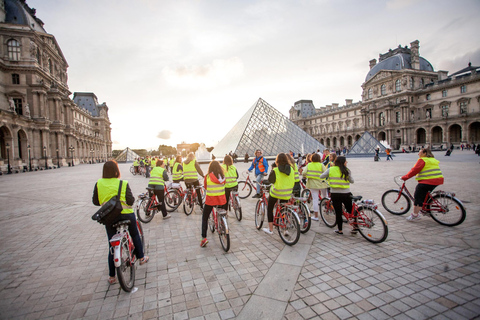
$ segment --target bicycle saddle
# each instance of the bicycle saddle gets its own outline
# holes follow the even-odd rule
[[[130,220],[122,220],[118,222],[113,225],[114,229],[115,228],[122,225],[128,225],[130,224]]]
[[[362,199],[362,196],[352,196],[352,200],[354,201],[358,201]]]

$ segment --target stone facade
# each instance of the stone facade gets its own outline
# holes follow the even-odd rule
[[[470,64],[465,68],[449,76],[447,71],[434,71],[429,62],[419,56],[419,41],[411,42],[411,48],[401,47],[380,55],[378,65],[375,59],[370,61],[370,70],[362,87],[362,100],[355,103],[348,98],[344,106],[334,104],[315,109],[315,116],[305,116],[304,107],[306,100],[298,101],[290,110],[290,119],[312,136],[329,148],[337,148],[350,147],[365,131],[369,131],[378,141],[386,141],[395,151],[403,148],[429,146],[437,148],[453,145],[480,143],[480,67],[474,67]]]
[[[112,149],[110,121],[108,115],[108,108],[105,103],[99,104],[94,93],[74,93],[74,100],[68,98],[71,94],[67,82],[67,62],[54,36],[47,33],[43,28],[43,22],[35,16],[35,10],[28,7],[25,1],[17,0],[0,1],[0,170],[6,172],[8,162],[15,171],[26,167],[41,168],[97,161],[105,161],[111,154]],[[75,100],[77,95],[88,98],[95,106],[85,106]]]

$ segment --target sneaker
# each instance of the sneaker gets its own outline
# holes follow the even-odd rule
[[[317,217],[313,217],[315,216],[311,217],[311,220],[315,221],[319,221],[319,218]]]
[[[166,215],[168,216],[164,216],[163,219],[165,220],[171,218],[171,215],[169,214]]]
[[[358,234],[356,233],[360,230],[358,228],[354,228],[350,231],[352,235],[353,234]]]
[[[421,219],[421,215],[420,214],[416,215],[412,214],[410,216],[405,219],[408,221],[414,221],[419,220]]]
[[[201,247],[205,247],[206,246],[208,242],[207,238],[205,238],[201,241],[200,245]]]
[[[270,235],[274,234],[273,233],[273,231],[270,231],[269,228],[263,228],[262,230],[266,233]]]
[[[261,195],[257,193],[258,194],[256,194],[251,198],[261,198]]]

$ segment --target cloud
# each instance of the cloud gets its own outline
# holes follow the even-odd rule
[[[389,0],[391,1],[387,1],[386,5],[387,9],[392,10],[396,10],[405,8],[413,4],[414,0]]]
[[[165,140],[169,140],[171,138],[172,132],[168,130],[163,130],[157,134],[157,138]]]
[[[242,60],[236,57],[228,59],[220,59],[214,60],[210,63],[204,65],[200,65],[169,67],[165,67],[162,71],[165,80],[173,86],[185,88],[205,88],[222,86],[230,83],[235,79],[243,75],[244,68]]]

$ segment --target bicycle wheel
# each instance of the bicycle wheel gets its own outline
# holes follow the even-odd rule
[[[145,223],[149,223],[153,218],[156,212],[156,210],[148,210],[148,209],[150,205],[151,199],[143,199],[136,208],[136,213],[137,217],[141,222]]]
[[[252,192],[252,188],[251,184],[246,182],[247,181],[238,181],[238,189],[239,197],[240,199],[244,199],[250,196],[251,192]]]
[[[311,226],[311,219],[310,212],[307,206],[303,202],[299,202],[299,209],[297,212],[298,216],[300,220],[300,233],[304,233],[308,232]]]
[[[265,215],[266,205],[262,198],[261,199],[257,201],[255,212],[255,225],[258,230],[259,230],[262,228]]]
[[[134,166],[131,166],[130,168],[130,172],[134,175],[136,175]]]
[[[228,230],[228,226],[226,218],[222,216],[223,217],[218,217],[218,225],[219,223],[218,229],[218,233],[220,240],[222,246],[225,252],[228,252],[230,247],[230,236]]]
[[[215,231],[215,223],[213,217],[213,213],[211,213],[208,220],[208,225],[212,233],[216,232]]]
[[[320,203],[319,206],[320,215],[323,221],[328,227],[333,228],[336,224],[336,214],[330,199],[326,198],[323,198]]]
[[[133,289],[135,280],[135,267],[130,257],[128,242],[127,238],[123,238],[120,249],[120,255],[121,263],[120,267],[116,267],[116,271],[120,286],[124,291],[129,292]]]
[[[300,229],[299,222],[293,211],[291,209],[283,208],[282,207],[278,221],[278,232],[283,242],[288,245],[293,245],[297,243],[299,239],[300,235]]]
[[[389,212],[396,215],[402,215],[406,213],[410,210],[411,206],[411,201],[405,193],[400,193],[400,190],[391,189],[387,191],[382,195],[382,199],[381,201],[384,208]]]
[[[382,242],[387,238],[388,234],[388,228],[386,224],[385,220],[383,216],[380,212],[369,207],[359,206],[358,209],[358,214],[359,214],[356,225],[360,233],[364,238],[370,242],[374,243],[378,243]]]
[[[437,194],[433,196],[433,200],[429,198],[430,215],[435,221],[442,225],[449,226],[456,226],[462,224],[466,217],[466,211],[462,203],[458,199],[447,194]]]
[[[139,220],[136,220],[137,228],[139,232],[141,240],[142,248],[143,250],[141,251],[145,252],[145,249],[144,234],[142,225]]]
[[[307,200],[306,204],[308,208],[310,211],[311,213],[313,210],[313,203],[310,190],[308,189],[304,189],[303,191],[302,189],[301,196],[302,198],[306,198]]]
[[[165,197],[164,199],[166,206],[167,212],[172,212],[176,210],[179,206],[181,202],[180,199],[181,199],[180,194],[177,189],[170,189],[165,193]]]
[[[240,201],[238,196],[232,196],[233,208],[236,217],[238,221],[241,221],[242,219],[242,209],[240,205]]]
[[[200,192],[201,194],[201,195],[202,200],[203,204],[206,196],[206,191],[204,186],[200,186],[200,188],[196,190],[198,191],[196,192]]]
[[[195,204],[195,199],[193,199],[192,194],[193,193],[187,193],[185,196],[183,203],[183,206],[184,212],[187,216],[191,214],[193,211]]]

